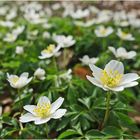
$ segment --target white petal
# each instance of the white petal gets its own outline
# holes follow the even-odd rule
[[[94,76],[96,80],[100,81],[100,78],[101,80],[103,70],[92,64],[89,64],[90,69],[93,71],[93,76]]]
[[[124,48],[121,47],[117,49],[117,54],[126,54],[127,52],[125,48]]]
[[[31,81],[33,77],[30,77],[26,82],[27,84]]]
[[[29,122],[32,121],[38,120],[38,117],[36,117],[30,113],[27,113],[21,116],[19,121],[23,123]]]
[[[49,121],[50,119],[50,117],[47,118],[35,120],[37,121],[33,122],[37,125],[45,123]]]
[[[125,73],[124,72],[124,67],[122,63],[122,62],[117,61],[115,60],[111,60],[105,67],[106,72],[109,74],[110,74],[110,70],[114,71],[112,72],[116,71],[120,73],[121,74]]]
[[[130,59],[136,56],[136,52],[135,51],[131,51],[129,52],[128,53],[128,58]]]
[[[51,104],[51,113],[54,113],[62,104],[64,100],[64,98],[60,97],[56,100],[56,101]]]
[[[99,87],[105,89],[103,90],[107,90],[107,89],[103,87],[103,85],[94,78],[90,76],[86,76],[89,81],[93,84]]]
[[[133,87],[139,84],[137,83],[139,82],[130,82],[130,83],[123,85],[121,85],[125,88],[129,87]]]
[[[65,114],[67,110],[65,109],[59,109],[54,113],[52,114],[51,118],[55,119],[62,118],[60,117],[64,116],[64,114]]]
[[[124,87],[122,86],[117,86],[119,87],[115,87],[113,88],[107,87],[109,90],[119,92],[119,91],[123,91],[124,89]]]
[[[39,98],[38,103],[38,104],[42,104],[47,103],[45,104],[50,104],[50,100],[45,96],[43,96]]]
[[[115,48],[110,46],[111,47],[108,47],[111,52],[116,56],[116,52]]]
[[[27,111],[33,114],[34,116],[35,114],[34,109],[37,107],[34,105],[25,105],[23,108]]]
[[[24,77],[28,78],[29,74],[28,72],[25,72],[21,74],[20,77]]]
[[[126,84],[139,79],[140,78],[138,74],[134,73],[127,73],[129,74],[124,74],[121,81],[120,85]]]

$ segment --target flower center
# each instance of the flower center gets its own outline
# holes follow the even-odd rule
[[[19,77],[15,77],[11,79],[11,82],[15,84],[16,84],[19,79]]]
[[[40,103],[42,104],[38,104],[37,106],[34,110],[34,111],[38,117],[44,118],[45,117],[49,116],[50,112],[51,105],[48,103]]]
[[[109,74],[104,70],[103,69],[101,80],[104,86],[106,86],[111,87],[111,88],[116,86],[119,85],[120,81],[122,78],[122,73],[121,75],[118,71],[114,71],[110,70],[109,73]]]
[[[129,33],[122,32],[122,37],[125,38],[128,34]]]
[[[104,28],[103,27],[100,31],[101,34],[104,35],[106,34],[106,29]]]
[[[55,48],[55,45],[52,44],[50,45],[45,49],[42,51],[45,53],[49,53],[50,54],[51,52],[52,54]]]

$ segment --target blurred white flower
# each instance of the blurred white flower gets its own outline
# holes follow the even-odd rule
[[[17,15],[17,9],[14,8],[9,11],[9,12],[6,16],[6,20],[10,20],[14,19]]]
[[[12,42],[16,41],[16,40],[18,36],[19,35],[24,31],[25,27],[26,26],[20,26],[15,29],[13,29],[11,33],[7,33],[3,40],[7,42]]]
[[[17,28],[12,31],[12,33],[18,36],[20,34],[24,31],[25,27],[26,26],[21,25],[23,26],[18,26]]]
[[[72,78],[72,70],[70,69],[68,69],[68,71],[60,75],[59,74],[59,78],[63,79],[69,82]]]
[[[32,78],[33,77],[29,78],[28,79],[29,73],[25,72],[23,73],[19,76],[15,75],[9,75],[7,72],[7,78],[9,79],[7,79],[9,82],[11,86],[11,87],[19,89],[27,85],[32,79]]]
[[[24,48],[21,46],[17,46],[16,49],[16,54],[23,54],[24,52]]]
[[[37,79],[42,80],[46,79],[45,78],[45,70],[41,68],[38,68],[34,73],[34,75]]]
[[[69,35],[70,36],[58,35],[53,34],[53,37],[52,37],[55,42],[60,46],[63,48],[71,47],[71,46],[75,44],[76,41],[73,39],[73,36]]]
[[[111,10],[103,10],[97,13],[96,23],[98,23],[98,24],[107,22],[111,20],[113,14]]]
[[[41,124],[46,123],[51,119],[57,119],[61,118],[65,114],[67,110],[65,109],[59,109],[62,104],[64,100],[64,98],[60,97],[54,102],[51,104],[50,100],[45,96],[41,96],[43,97],[40,97],[38,102],[37,105],[26,105],[23,107],[26,111],[30,112],[25,114],[20,117],[20,122],[25,123],[29,122],[34,121],[35,124],[37,125]]]
[[[14,22],[10,21],[0,21],[0,26],[5,27],[13,28],[12,27],[16,24]]]
[[[78,21],[74,21],[74,24],[78,26],[85,27],[89,27],[93,25],[94,24],[96,24],[96,19],[91,19],[93,20],[89,20],[86,22]]]
[[[129,26],[129,22],[127,20],[121,21],[118,20],[114,23],[118,26],[125,27]]]
[[[61,48],[62,47],[58,45],[57,48],[54,44],[50,44],[47,48],[41,51],[41,56],[38,57],[41,59],[49,58],[53,56],[58,56],[58,55],[60,52],[59,51]]]
[[[76,11],[72,11],[70,15],[71,17],[75,19],[79,19],[87,17],[90,15],[90,10],[89,9],[81,10],[83,9],[79,9]]]
[[[138,82],[135,81],[140,78],[138,75],[139,74],[132,73],[124,74],[124,67],[122,63],[118,61],[114,60],[111,60],[105,67],[105,69],[103,70],[99,68],[92,64],[89,65],[91,70],[92,70],[93,74],[94,77],[88,76],[87,77],[88,80],[93,84],[107,91],[109,90],[119,92],[117,91],[122,91],[125,89],[123,88],[132,87],[138,85]]]
[[[97,37],[106,37],[110,35],[113,31],[113,28],[112,27],[108,27],[106,28],[103,26],[99,26],[95,29],[95,33]]]
[[[11,33],[7,33],[3,40],[6,42],[14,42],[17,38],[18,36],[15,34]]]
[[[43,34],[43,38],[50,38],[51,36],[49,32],[45,31]]]
[[[121,47],[117,49],[115,49],[115,48],[110,46],[109,49],[115,56],[117,58],[128,59],[132,59],[136,56],[136,52],[134,51],[129,51],[128,53],[126,49]]]
[[[94,58],[96,57],[89,58],[89,56],[88,55],[84,55],[83,58],[78,59],[82,62],[83,65],[95,64],[99,59],[100,58]]]
[[[136,39],[132,36],[132,34],[124,32],[120,29],[118,29],[117,34],[117,36],[121,38],[123,40],[125,40],[132,41]]]

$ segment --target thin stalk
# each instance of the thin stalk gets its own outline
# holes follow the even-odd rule
[[[18,89],[17,92],[18,92],[18,96],[20,105],[19,104],[20,110],[20,114],[22,110],[22,103],[21,98],[20,89]]]
[[[48,139],[49,137],[49,133],[48,124],[46,122],[45,126],[46,130],[45,128],[46,132],[46,135]]]
[[[107,92],[106,103],[106,110],[103,122],[101,126],[101,130],[103,128],[107,121],[109,117],[110,109],[110,99],[111,95],[110,92]]]
[[[58,68],[57,69],[57,65],[56,60],[54,55],[53,58],[53,65],[54,65],[56,72]]]

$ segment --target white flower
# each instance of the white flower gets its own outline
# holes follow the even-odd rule
[[[6,14],[6,19],[9,20],[10,20],[14,19],[17,15],[17,9],[11,9],[7,15]]]
[[[75,44],[75,41],[71,35],[67,36],[67,37],[63,35],[53,35],[53,40],[59,45],[63,48],[71,47],[71,46]]]
[[[63,79],[67,81],[70,81],[72,78],[72,74],[71,76],[72,70],[70,69],[68,69],[68,71],[60,75],[59,74],[59,78]]]
[[[116,22],[115,20],[115,24],[122,27],[126,27],[129,26],[129,22],[127,20],[121,21],[117,20]]]
[[[54,102],[51,104],[49,99],[47,97],[43,96],[44,97],[40,97],[38,102],[36,107],[36,105],[25,105],[24,108],[25,110],[29,112],[30,113],[27,113],[20,117],[20,122],[25,123],[29,122],[34,121],[35,124],[37,125],[42,124],[47,122],[51,119],[58,119],[62,117],[66,113],[66,109],[59,109],[59,108],[62,104],[64,100],[64,98],[60,97]]]
[[[123,88],[132,87],[138,85],[138,82],[134,81],[140,78],[137,74],[133,73],[124,74],[124,67],[122,63],[118,61],[114,60],[111,60],[105,67],[105,69],[103,70],[99,68],[94,65],[91,64],[89,65],[91,70],[93,71],[93,76],[95,77],[87,76],[87,79],[93,84],[105,90],[105,91],[109,91],[108,90],[119,92],[117,91],[122,91],[125,89]]]
[[[56,45],[50,44],[47,48],[41,51],[41,56],[38,57],[41,59],[49,58],[53,56],[58,56],[59,52],[59,50],[62,48],[58,45],[57,47],[54,46]]]
[[[11,86],[11,87],[19,89],[27,85],[32,79],[32,78],[33,77],[29,78],[28,79],[29,73],[25,72],[23,73],[19,76],[15,75],[9,75],[7,72],[7,78],[9,79],[7,79],[9,82]]]
[[[24,31],[25,27],[26,26],[18,26],[17,28],[12,31],[12,33],[18,36],[20,34]]]
[[[93,25],[94,24],[96,24],[96,19],[91,19],[93,20],[88,20],[87,22],[77,21],[74,22],[75,25],[83,27],[89,27]]]
[[[17,38],[18,36],[15,34],[9,33],[8,32],[4,38],[4,41],[7,42],[14,42]]]
[[[0,26],[7,27],[11,28],[12,27],[16,24],[15,23],[11,21],[0,21]]]
[[[125,48],[119,47],[121,48],[116,49],[113,47],[109,47],[109,50],[114,54],[116,58],[128,59],[132,59],[136,56],[136,52],[135,51],[131,51],[127,52]]]
[[[20,26],[18,27],[11,32],[12,33],[7,33],[5,37],[4,36],[4,41],[9,42],[13,42],[17,39],[18,35],[19,35],[24,31],[25,27],[26,26]]]
[[[78,59],[82,62],[83,65],[95,64],[99,59],[100,58],[94,58],[96,57],[89,58],[89,56],[88,55],[84,55],[83,58]]]
[[[47,39],[51,37],[51,36],[49,32],[45,31],[43,34],[43,38],[47,38]]]
[[[117,36],[121,38],[123,40],[125,40],[132,41],[136,39],[132,36],[132,34],[124,32],[120,29],[118,29]]]
[[[35,78],[36,77],[40,80],[44,80],[45,78],[45,70],[41,68],[38,68],[34,73]]]
[[[79,9],[76,11],[71,12],[71,14],[70,14],[72,18],[76,19],[80,19],[86,17],[90,15],[90,13],[89,9],[81,10],[83,9]]]
[[[16,49],[16,54],[23,54],[24,52],[24,48],[21,46],[17,46]]]
[[[110,35],[113,31],[113,28],[112,27],[108,27],[106,28],[103,26],[98,26],[96,30],[95,28],[95,33],[97,37],[106,37]]]

